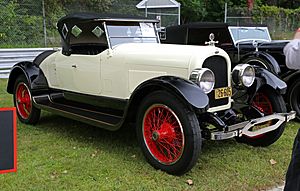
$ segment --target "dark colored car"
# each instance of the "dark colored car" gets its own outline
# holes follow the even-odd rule
[[[231,26],[225,23],[216,23],[212,22],[210,23],[193,23],[176,26],[167,27],[165,37],[162,41],[163,43],[174,44],[199,45],[214,45],[225,50],[229,54],[233,67],[241,63],[260,66],[269,70],[286,82],[288,86],[285,96],[285,100],[292,110],[296,111],[298,120],[300,117],[300,71],[290,69],[286,66],[285,57],[282,50],[289,41],[287,40],[272,40],[266,25]]]

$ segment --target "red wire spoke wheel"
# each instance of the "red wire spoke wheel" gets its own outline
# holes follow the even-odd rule
[[[276,112],[277,113],[285,113],[286,111],[286,106],[284,101],[281,95],[272,88],[268,86],[265,86],[260,88],[253,98],[251,105],[265,115],[270,115]],[[254,146],[259,146],[263,147],[271,145],[279,139],[283,132],[285,127],[285,122],[278,127],[278,128],[274,130],[254,137],[250,137],[244,136],[236,138],[239,142],[245,143]],[[262,128],[270,126],[276,123],[278,121],[272,120],[262,123],[257,125],[252,128],[252,132]],[[256,118],[257,114],[253,115],[255,116],[250,116],[252,115],[245,117],[248,119]]]
[[[28,119],[32,109],[32,105],[31,96],[28,88],[26,84],[24,83],[19,83],[16,89],[16,104],[18,112],[23,119]]]
[[[155,168],[165,171],[170,174],[181,175],[190,170],[196,163],[201,150],[201,145],[202,141],[201,136],[201,130],[199,126],[199,122],[194,112],[183,99],[170,92],[161,90],[159,91],[155,91],[145,96],[143,100],[139,104],[139,108],[137,114],[137,129],[136,127],[137,138],[143,153],[147,161]]]
[[[260,110],[262,113],[267,114],[268,114],[268,115],[273,113],[273,109],[272,104],[268,97],[264,94],[259,92],[259,93],[256,94],[253,99],[253,106]]]
[[[14,102],[15,106],[17,109],[17,114],[20,121],[27,124],[35,124],[38,122],[40,115],[41,110],[37,108],[33,105],[31,93],[28,83],[27,78],[23,75],[19,75],[21,76],[18,76],[15,82],[14,89]]]
[[[152,106],[146,111],[143,122],[143,128],[144,140],[148,149],[153,157],[161,163],[168,165],[174,164],[181,156],[183,152],[184,146],[184,136],[182,126],[177,116],[171,109],[164,105],[158,104]]]
[[[261,92],[258,92],[254,97],[253,99],[252,106],[258,109],[258,110],[266,115],[274,114],[273,113],[273,107],[271,102],[267,95]],[[265,127],[272,125],[273,123],[272,121],[268,121],[259,125],[257,125],[252,129],[254,130],[258,130]],[[252,138],[256,138],[262,136],[264,135],[259,135],[255,137]]]

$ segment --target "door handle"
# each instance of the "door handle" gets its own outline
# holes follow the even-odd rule
[[[77,68],[77,65],[72,65],[73,68]]]

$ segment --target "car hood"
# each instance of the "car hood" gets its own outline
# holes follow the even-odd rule
[[[266,42],[259,44],[258,48],[261,49],[267,49],[282,50],[285,46],[286,44],[290,42],[290,40],[273,40],[270,42]],[[252,42],[250,43],[245,43],[240,45],[240,48],[253,48],[254,50],[252,43]]]
[[[193,66],[198,65],[194,62],[202,63],[207,57],[222,53],[225,55],[228,55],[221,49],[216,47],[210,46],[204,46],[182,45],[167,44],[145,43],[129,43],[127,44],[121,44],[113,47],[113,54],[120,55],[124,55],[124,59],[126,63],[135,64],[139,64],[155,66],[161,66],[177,68],[183,68],[187,69],[191,67],[191,63]]]

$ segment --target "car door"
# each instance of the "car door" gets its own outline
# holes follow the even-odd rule
[[[74,88],[73,77],[73,72],[74,68],[72,66],[75,61],[73,57],[74,56],[67,56],[63,54],[60,51],[60,53],[56,55],[55,62],[55,67],[53,67],[53,69],[55,73],[57,78],[56,82],[56,86],[54,88],[65,90],[72,91],[76,88]]]
[[[71,56],[74,61],[71,66],[73,71],[73,87],[75,92],[87,94],[92,95],[98,95],[101,93],[100,72],[100,56],[98,55],[79,55],[73,54],[75,55],[71,55]]]
[[[92,95],[99,95],[101,91],[100,74],[100,56],[98,55],[71,54],[70,56],[66,56],[61,54],[62,55],[57,56],[56,61],[56,71],[58,78],[59,89],[61,89],[73,92]]]

